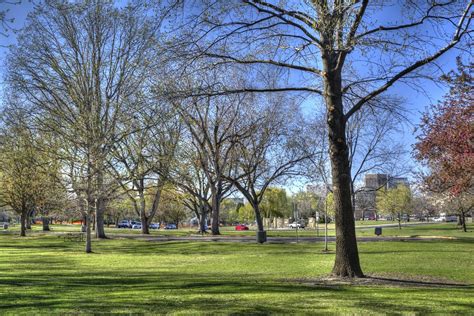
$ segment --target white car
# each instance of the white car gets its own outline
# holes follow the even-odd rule
[[[294,223],[290,223],[289,226],[291,228],[305,228],[304,224],[299,223],[297,222],[292,222]]]
[[[132,229],[141,229],[142,228],[142,224],[140,223],[136,223],[132,225]]]

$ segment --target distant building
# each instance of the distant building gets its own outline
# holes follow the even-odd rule
[[[386,186],[389,181],[389,176],[386,174],[366,174],[365,177],[365,188],[370,189],[376,190]]]
[[[377,190],[383,188],[394,188],[400,185],[404,185],[409,187],[409,183],[408,178],[402,177],[394,177],[387,174],[365,174],[365,188],[368,188]]]
[[[394,188],[398,186],[399,185],[403,185],[409,187],[410,187],[408,179],[404,177],[393,177],[389,179],[389,188]]]
[[[404,185],[409,187],[409,182],[407,178],[403,177],[394,177],[387,174],[366,174],[364,180],[364,186],[356,193],[355,200],[355,213],[354,215],[356,219],[360,219],[364,218],[369,219],[374,219],[376,215],[376,194],[378,190],[395,188],[399,185]]]

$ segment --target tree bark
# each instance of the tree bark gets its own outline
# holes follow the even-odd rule
[[[461,213],[461,223],[463,231],[463,232],[467,232],[466,222],[465,217],[465,213],[463,210]]]
[[[346,124],[343,109],[343,105],[341,89],[341,75],[340,70],[334,68],[335,61],[330,62],[331,56],[323,56],[323,62],[327,71],[325,83],[325,91],[324,95],[327,107],[327,113],[328,135],[329,141],[335,211],[336,241],[336,256],[332,274],[339,277],[364,277],[359,260],[351,195],[351,178],[350,167],[346,137]]]
[[[49,223],[50,221],[48,217],[44,216],[43,218],[42,216],[42,221],[43,231],[50,231]]]
[[[264,231],[263,221],[262,218],[258,203],[254,202],[253,201],[252,206],[254,210],[257,226],[258,231]]]
[[[200,229],[200,233],[207,233],[207,229],[206,228],[207,224],[207,220],[208,208],[206,204],[204,204],[200,206],[201,215],[198,217],[199,221]]]
[[[103,239],[107,238],[105,233],[104,222],[105,204],[104,191],[103,176],[102,172],[98,172],[97,175],[97,183],[99,191],[99,193],[98,191],[99,196],[96,201],[95,224],[95,232],[96,238],[100,238]]]
[[[401,230],[401,214],[399,213],[397,214],[398,224],[399,230]]]
[[[26,229],[32,230],[31,229],[31,219],[32,211],[27,211],[26,214],[26,220],[25,225]]]
[[[20,236],[25,237],[26,235],[26,228],[27,212],[23,211],[22,211],[20,215]]]
[[[142,210],[141,215],[141,222],[142,226],[141,230],[142,234],[150,234],[149,227],[149,222],[148,224],[149,218],[148,219],[145,213],[145,210]]]
[[[263,232],[265,232],[263,224],[263,222],[261,214],[258,203],[253,201],[252,206],[254,210],[257,226],[258,232]],[[258,233],[257,234],[257,242],[261,242],[262,243],[266,241],[260,241],[258,237]]]
[[[212,235],[220,235],[219,224],[220,201],[221,196],[220,189],[219,187],[213,190],[214,191],[212,195],[212,218],[211,229]]]
[[[88,253],[92,253],[91,236],[92,225],[91,220],[92,222],[92,215],[94,210],[95,204],[95,203],[91,188],[92,188],[92,178],[89,173],[88,179],[87,180],[88,184],[87,197],[87,208],[85,213],[86,229],[86,239],[85,252]]]
[[[91,222],[90,215],[88,214],[85,216],[86,220],[86,239],[85,252],[88,253],[92,253],[91,240]]]

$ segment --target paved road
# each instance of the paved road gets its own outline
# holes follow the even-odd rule
[[[175,241],[182,242],[188,241],[211,242],[227,242],[250,243],[256,243],[256,237],[252,236],[205,236],[195,235],[178,237],[170,236],[148,236],[132,234],[114,234],[109,236],[112,238],[124,238],[137,239],[155,242],[171,242]],[[392,241],[408,241],[435,240],[446,239],[446,237],[390,237],[376,236],[374,237],[361,237],[357,238],[358,242],[369,242]],[[307,242],[316,243],[314,242],[323,243],[324,241],[324,237],[299,237],[298,239],[295,237],[267,237],[267,243],[272,243],[279,244],[286,243]],[[335,237],[328,237],[328,242],[335,242]]]

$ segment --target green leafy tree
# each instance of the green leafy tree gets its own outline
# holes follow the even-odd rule
[[[57,163],[50,158],[46,152],[41,150],[41,138],[30,128],[27,113],[20,108],[14,106],[4,113],[4,128],[1,133],[0,154],[0,205],[8,207],[19,215],[21,220],[20,235],[25,237],[28,218],[33,210],[44,214],[59,204],[60,198],[64,194],[58,181],[59,168]]]
[[[240,221],[239,220],[239,213],[240,209],[244,206],[243,203],[239,202],[234,199],[226,198],[221,203],[221,221],[225,223],[234,222]]]
[[[188,217],[190,212],[185,206],[183,202],[185,196],[180,192],[173,185],[169,185],[169,184],[164,186],[161,193],[161,202],[158,208],[158,214],[162,221],[169,223],[174,223],[178,227],[180,223]]]
[[[255,216],[253,207],[252,206],[250,203],[245,203],[238,211],[238,221],[241,223],[248,223],[252,221]]]
[[[377,209],[383,214],[388,215],[392,217],[396,217],[399,225],[399,229],[401,229],[401,220],[402,214],[410,215],[411,211],[412,197],[410,189],[404,185],[400,185],[395,188],[390,189],[386,190],[378,190],[376,199]]]
[[[272,187],[274,188],[268,188],[264,194],[261,204],[260,208],[264,217],[283,217],[291,215],[291,206],[286,192],[284,189],[278,188]]]

